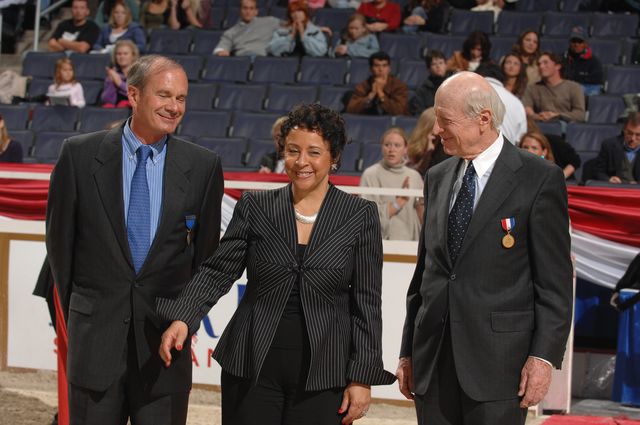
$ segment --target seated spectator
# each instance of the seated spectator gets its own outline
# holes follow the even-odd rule
[[[343,56],[368,58],[374,53],[379,51],[379,44],[376,36],[367,30],[365,17],[358,13],[356,13],[349,18],[347,30],[340,43],[335,49],[334,54],[336,57]]]
[[[354,9],[358,9],[362,1],[358,0],[327,0],[328,3],[331,8],[346,9],[344,8]]]
[[[289,3],[288,10],[288,18],[284,25],[274,31],[270,42],[266,51],[274,56],[312,56],[317,57],[326,55],[328,50],[327,40],[322,30],[311,22],[309,16],[309,11],[304,1],[300,0]]]
[[[88,0],[73,0],[71,10],[73,18],[62,21],[56,28],[48,43],[49,50],[53,52],[70,51],[70,52],[87,53],[96,42],[100,33],[100,29],[98,25],[88,18],[90,13],[88,4]]]
[[[411,0],[405,7],[403,15],[403,31],[406,33],[414,33],[418,31],[426,31],[436,33],[442,33],[446,32],[446,21],[450,5],[444,0]]]
[[[23,152],[22,145],[18,142],[11,139],[8,133],[7,127],[2,115],[0,113],[0,163],[23,163]]]
[[[132,21],[131,11],[125,3],[119,1],[111,8],[111,14],[108,25],[104,26],[97,41],[93,46],[93,50],[102,53],[110,53],[115,46],[115,43],[120,40],[130,40],[134,42],[140,52],[144,52],[146,45],[146,37],[144,29],[137,23]]]
[[[409,189],[423,189],[423,178],[417,171],[404,165],[407,154],[407,142],[405,133],[401,128],[392,127],[381,136],[382,154],[382,160],[366,169],[362,174],[360,185],[364,187],[398,188]],[[423,198],[400,196],[363,195],[363,198],[376,202],[382,230],[382,237],[386,240],[419,240],[421,223],[424,210],[424,202]]]
[[[407,166],[416,170],[421,176],[425,175],[429,168],[443,161],[450,157],[444,151],[441,139],[433,130],[436,118],[434,108],[430,107],[422,112],[415,126],[408,139],[408,159]]]
[[[136,45],[130,40],[120,40],[116,43],[115,48],[112,52],[112,63],[115,65],[111,68],[107,68],[107,75],[105,79],[101,97],[102,107],[107,108],[126,108],[130,107],[127,89],[127,77],[130,67],[139,57],[139,52]]]
[[[388,32],[392,32],[400,27],[401,19],[401,10],[399,4],[384,0],[371,0],[373,1],[361,3],[357,10],[360,14],[364,15],[367,21],[367,28],[371,33]]]
[[[534,84],[540,81],[540,76],[538,66],[538,60],[540,56],[540,37],[538,32],[531,30],[527,30],[520,35],[512,50],[515,54],[519,56],[526,69],[527,79],[527,84]]]
[[[556,54],[549,52],[543,52],[538,61],[539,69],[542,81],[527,87],[523,100],[528,117],[538,121],[553,121],[560,120],[564,122],[583,122],[585,118],[585,99],[582,87],[578,83],[563,79],[561,74],[562,68],[561,58]]]
[[[280,130],[283,124],[287,120],[287,116],[278,117],[271,128],[271,135],[274,142],[274,151],[263,156],[260,163],[259,173],[276,173],[281,174],[285,172],[284,167],[284,159],[279,157],[277,150],[278,142],[281,138]]]
[[[625,183],[637,183],[640,179],[640,112],[629,112],[621,135],[603,142],[596,161],[595,169],[596,179],[616,184]]]
[[[99,3],[94,20],[100,27],[108,26],[111,15],[112,10],[115,5],[116,4],[123,1],[123,0],[104,0]],[[138,22],[140,17],[139,8],[139,2],[135,0],[124,0],[124,3],[130,10],[133,21]]]
[[[549,142],[545,136],[541,133],[535,132],[527,132],[520,141],[519,146],[520,148],[528,151],[535,155],[547,160],[551,162],[555,162],[554,156]]]
[[[143,3],[141,8],[140,23],[143,28],[147,31],[168,27],[169,25],[169,16],[171,12],[171,5],[170,0],[148,0]]]
[[[570,40],[570,44],[569,48],[565,54],[563,62],[563,73],[565,78],[576,82],[582,85],[586,96],[595,95],[600,93],[604,79],[603,68],[599,60],[593,53],[586,39],[586,30],[579,26],[572,29]]]
[[[419,115],[426,109],[432,107],[434,104],[435,92],[442,83],[450,74],[447,70],[446,62],[446,58],[443,53],[437,50],[432,50],[426,58],[426,64],[429,71],[429,76],[416,91],[415,96],[410,100],[409,107],[409,112],[413,115]]]
[[[369,58],[369,63],[371,76],[357,85],[347,105],[346,112],[349,113],[375,115],[407,115],[408,88],[406,84],[396,77],[390,74],[391,68],[391,60],[388,54],[384,52],[378,52],[373,54]]]
[[[501,65],[501,70],[504,76],[503,82],[504,86],[507,90],[518,98],[522,99],[528,83],[526,71],[526,67],[520,56],[514,53],[508,53],[503,59]]]
[[[240,5],[240,18],[238,22],[224,32],[220,40],[213,53],[219,56],[266,56],[269,42],[275,30],[279,28],[280,22],[277,18],[269,16],[265,17],[258,17],[258,9],[256,0],[241,0]]]
[[[476,0],[476,5],[469,10],[474,11],[490,11],[494,13],[494,23],[496,23],[498,19],[500,13],[504,7],[505,3],[504,0]]]
[[[202,28],[203,24],[199,18],[198,14],[201,9],[200,4],[200,0],[170,0],[170,11],[168,19],[169,28],[176,30],[188,28]]]
[[[491,62],[490,51],[491,53],[491,44],[487,35],[481,31],[472,31],[463,43],[462,51],[455,51],[452,56],[447,62],[447,69],[454,73],[462,71],[475,71],[481,64]]]
[[[48,102],[52,103],[52,98],[66,98],[66,103],[71,106],[82,108],[86,104],[82,85],[76,80],[73,64],[69,58],[61,58],[56,63],[54,78],[54,83],[49,86],[46,96],[50,98]]]

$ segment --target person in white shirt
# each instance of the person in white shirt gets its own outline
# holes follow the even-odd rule
[[[68,105],[82,108],[86,104],[82,85],[75,79],[75,74],[72,62],[69,58],[61,58],[56,62],[56,66],[54,78],[54,83],[49,86],[47,93],[47,97],[68,97]]]

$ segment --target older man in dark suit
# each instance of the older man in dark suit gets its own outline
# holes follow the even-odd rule
[[[150,55],[136,62],[129,73],[128,94],[133,110],[132,117],[119,128],[70,138],[65,144],[52,175],[47,212],[47,250],[53,274],[68,323],[68,367],[71,424],[126,424],[129,417],[134,425],[185,424],[191,378],[190,349],[177,354],[171,367],[165,368],[156,352],[164,327],[155,310],[155,298],[172,296],[180,291],[202,261],[217,248],[220,229],[220,203],[224,187],[220,161],[214,153],[171,136],[184,114],[188,83],[184,70],[177,63],[160,56]]]
[[[425,180],[425,216],[416,269],[407,295],[407,312],[397,373],[402,394],[415,400],[420,425],[471,424],[501,425],[524,424],[527,407],[538,403],[549,388],[552,366],[560,367],[571,322],[572,275],[566,189],[562,172],[557,166],[516,148],[497,130],[504,114],[504,106],[495,92],[482,77],[464,71],[446,80],[436,93],[435,105],[437,121],[434,130],[441,136],[445,151],[454,157],[429,170]]]

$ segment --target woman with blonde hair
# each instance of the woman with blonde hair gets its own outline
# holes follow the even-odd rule
[[[76,80],[75,73],[72,61],[67,57],[59,59],[56,63],[56,66],[54,76],[54,83],[49,86],[47,93],[47,97],[66,98],[70,106],[75,106],[81,108],[86,105],[83,88],[81,84]]]
[[[107,68],[107,75],[105,79],[101,98],[102,106],[106,108],[119,108],[130,107],[128,99],[127,86],[127,76],[130,68],[140,55],[137,46],[130,40],[118,40],[112,53],[112,62],[114,66],[111,68]]]
[[[366,26],[367,22],[365,16],[359,13],[354,13],[349,19],[347,28],[341,38],[340,44],[336,47],[334,52],[335,56],[339,56],[360,57],[367,58],[379,50],[379,44],[376,36],[370,33]]]
[[[435,108],[431,107],[423,111],[419,117],[415,126],[408,139],[408,161],[406,165],[414,169],[423,176],[429,168],[446,159],[450,156],[444,152],[440,137],[433,132],[436,119],[435,114]]]
[[[144,52],[146,44],[146,38],[144,29],[137,23],[133,21],[132,13],[128,6],[121,0],[119,0],[114,5],[111,11],[108,25],[102,27],[99,38],[94,45],[92,50],[104,53],[108,53],[112,51],[119,40],[130,40],[134,42],[140,52]]]

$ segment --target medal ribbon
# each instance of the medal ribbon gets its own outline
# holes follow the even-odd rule
[[[505,230],[508,234],[515,226],[515,220],[514,216],[509,218],[505,218],[501,220],[501,224],[504,231]]]

